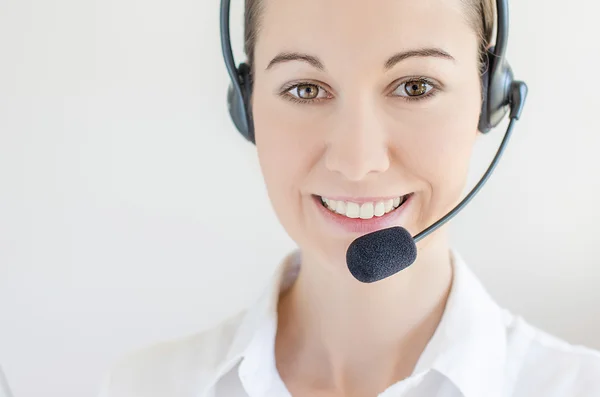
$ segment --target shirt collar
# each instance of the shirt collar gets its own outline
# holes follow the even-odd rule
[[[253,350],[253,346],[257,346],[257,338],[276,332],[277,320],[277,306],[281,292],[290,286],[296,278],[301,262],[301,254],[299,250],[294,250],[285,257],[269,280],[268,286],[255,303],[245,311],[235,330],[232,341],[224,357],[216,363],[216,369],[211,382],[206,386],[205,391],[213,385],[227,373]],[[254,370],[257,365],[247,365]]]
[[[502,309],[494,302],[476,277],[456,252],[452,250],[453,266],[453,282],[442,318],[435,332],[418,361],[414,371],[414,375],[433,369],[445,376],[458,388],[465,397],[479,397],[483,395],[490,397],[500,396],[502,391],[506,356],[506,335]],[[266,337],[272,339],[269,344],[273,344],[277,323],[277,306],[280,293],[289,287],[297,275],[301,260],[300,251],[296,250],[286,256],[270,280],[269,287],[253,306],[245,312],[226,356],[217,373],[216,381],[243,359],[250,358],[244,371],[250,375],[260,370],[260,361],[252,359],[261,355],[253,353],[257,346],[266,346],[258,340]],[[264,376],[265,384],[271,380],[269,376]],[[272,372],[265,368],[266,375]]]
[[[504,319],[504,312],[491,297],[474,274],[456,251],[452,251],[453,265],[453,282],[442,318],[433,336],[419,359],[414,372],[417,373],[432,368],[443,374],[455,384],[465,397],[477,397],[485,395],[491,397],[501,396],[505,372],[506,352],[506,327]]]
[[[237,331],[227,355],[227,361],[233,360],[241,358],[259,329],[261,327],[277,318],[277,306],[281,292],[287,289],[294,281],[298,273],[301,261],[301,255],[299,250],[295,250],[287,255],[282,262],[277,268],[270,281],[267,290],[260,296],[258,300],[245,314]]]

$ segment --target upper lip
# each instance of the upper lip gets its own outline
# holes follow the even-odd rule
[[[359,204],[370,202],[375,202],[386,201],[391,199],[395,199],[404,195],[379,196],[377,197],[356,197],[336,195],[323,195],[318,197],[323,197],[331,200],[340,201],[351,202]]]

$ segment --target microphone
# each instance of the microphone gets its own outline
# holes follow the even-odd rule
[[[511,136],[515,121],[519,119],[526,98],[527,90],[526,84],[516,80],[510,88],[510,121],[503,139],[495,156],[485,173],[472,190],[467,194],[463,200],[444,216],[413,238],[408,230],[399,226],[379,230],[362,236],[353,241],[347,250],[346,260],[349,271],[358,281],[365,283],[371,283],[385,279],[409,267],[417,259],[417,248],[416,243],[444,225],[461,211],[481,189],[495,169],[506,147]]]
[[[346,254],[348,267],[352,275],[358,280],[364,283],[371,283],[388,277],[404,269],[409,266],[416,260],[417,254],[417,247],[410,233],[404,227],[392,227],[373,232],[360,237],[351,243]]]

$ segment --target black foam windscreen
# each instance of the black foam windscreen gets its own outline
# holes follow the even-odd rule
[[[347,265],[352,275],[358,280],[364,283],[372,283],[386,278],[395,274],[411,265],[416,260],[417,254],[417,249],[416,244],[412,236],[405,228],[399,227],[392,227],[367,234],[354,240],[350,245],[347,251],[346,256]]]

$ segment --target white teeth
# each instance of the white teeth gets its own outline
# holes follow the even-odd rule
[[[378,202],[375,206],[374,211],[374,215],[378,217],[383,216],[385,212],[385,207],[384,202]]]
[[[342,201],[339,201],[337,204],[336,212],[339,214],[346,215],[346,203]]]
[[[374,207],[372,202],[368,202],[370,203],[364,203],[360,208],[360,218],[363,219],[371,219],[374,215]]]
[[[345,215],[350,218],[358,218],[360,214],[360,208],[358,204],[356,203],[351,202],[347,202],[346,205],[346,213]]]
[[[334,200],[328,200],[328,206],[332,211],[336,211],[337,205],[339,203]]]
[[[384,207],[386,213],[391,211],[393,208],[393,204],[394,200],[392,199],[390,199],[386,201],[385,200]]]
[[[353,202],[338,201],[322,197],[321,200],[325,207],[331,210],[331,211],[350,218],[372,219],[374,217],[381,217],[399,207],[404,200],[400,197],[383,201],[373,202],[367,202],[362,204],[358,204]]]

